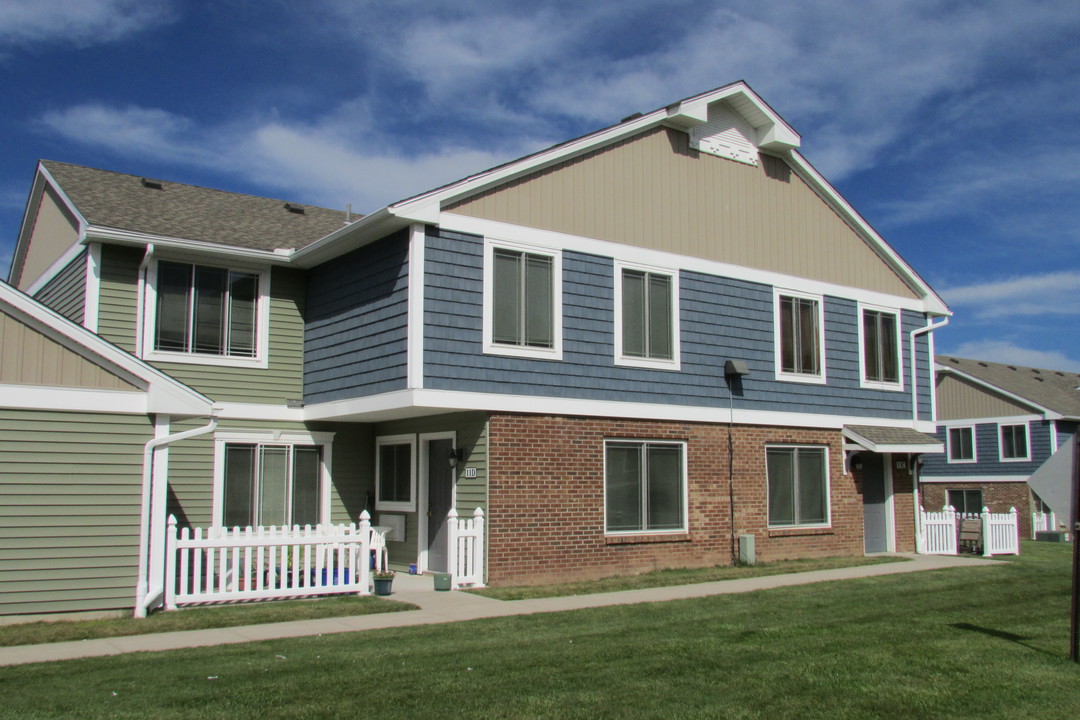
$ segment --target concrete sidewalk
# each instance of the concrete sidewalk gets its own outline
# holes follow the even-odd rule
[[[819,571],[616,592],[516,601],[501,601],[463,592],[434,592],[432,578],[398,574],[393,599],[416,604],[420,610],[214,629],[153,634],[0,648],[0,666],[113,655],[132,652],[169,650],[338,633],[463,621],[483,618],[530,614],[721,595],[812,583],[915,572],[947,568],[993,565],[1000,561],[952,556],[903,555],[909,561]]]

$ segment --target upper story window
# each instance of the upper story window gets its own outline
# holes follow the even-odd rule
[[[960,427],[952,427],[948,429],[947,442],[948,461],[952,463],[959,463],[966,462],[971,463],[976,462],[974,435],[974,426],[962,426]]]
[[[669,532],[686,530],[686,501],[685,444],[668,442],[608,441],[605,445],[605,528],[608,533]]]
[[[147,281],[144,356],[152,359],[213,364],[265,366],[268,313],[268,272],[243,270],[163,260],[154,264]]]
[[[898,312],[876,308],[862,307],[860,329],[862,349],[861,361],[863,386],[885,389],[902,389],[899,325]]]
[[[827,453],[825,447],[801,447],[775,446],[766,448],[768,487],[768,523],[770,527],[803,526],[810,525],[822,526],[830,524],[830,513]]]
[[[675,270],[629,265],[617,261],[616,266],[615,304],[616,364],[667,369],[679,369],[678,275]]]
[[[776,334],[776,371],[778,379],[802,382],[825,383],[824,359],[824,330],[822,297],[778,289],[775,294]]]
[[[489,240],[485,245],[484,322],[484,348],[486,353],[549,359],[561,359],[561,255],[551,250]]]
[[[1030,461],[1028,424],[1022,424],[1000,425],[1000,460],[1004,462],[1011,461]]]

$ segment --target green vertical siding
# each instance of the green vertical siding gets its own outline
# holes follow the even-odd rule
[[[270,275],[270,318],[268,367],[264,369],[182,363],[154,362],[155,366],[179,380],[219,402],[240,402],[284,404],[286,399],[302,398],[303,326],[305,283],[303,271],[285,268],[273,268]],[[105,245],[102,250],[101,289],[99,316],[99,334],[129,352],[135,352],[138,298],[138,271],[143,255],[140,249]]]
[[[143,446],[154,434],[148,417],[98,414],[15,410],[0,410],[0,614],[94,611],[129,608],[134,604],[138,558],[137,554]]]

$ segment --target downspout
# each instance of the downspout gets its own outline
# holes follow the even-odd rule
[[[165,588],[155,586],[162,584],[159,577],[153,586],[149,577],[151,534],[154,530],[151,515],[154,476],[153,469],[155,451],[160,447],[208,433],[216,429],[219,420],[213,416],[206,426],[151,439],[144,445],[143,464],[140,531],[139,548],[140,546],[137,593],[134,617],[141,618],[146,617],[149,607],[160,598]]]
[[[917,363],[916,336],[942,328],[949,324],[949,318],[945,317],[940,323],[927,325],[909,332],[910,351],[911,381],[912,403],[912,414],[913,426],[918,420],[918,397],[917,390],[918,386]],[[932,356],[929,360],[932,368],[934,360]]]

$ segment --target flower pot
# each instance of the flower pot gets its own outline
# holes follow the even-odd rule
[[[373,579],[374,590],[374,594],[378,596],[387,596],[391,595],[393,579],[389,578],[390,579]]]

